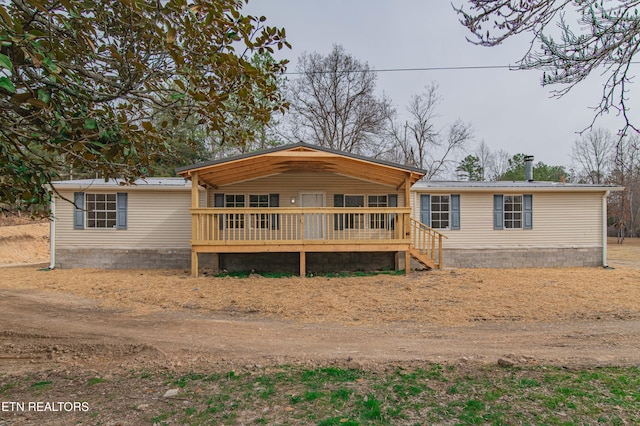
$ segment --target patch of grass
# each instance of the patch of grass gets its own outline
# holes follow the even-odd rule
[[[361,417],[365,420],[378,420],[382,419],[381,404],[378,400],[374,394],[368,394],[362,405]]]
[[[190,373],[177,379],[174,382],[178,387],[183,388],[187,385],[188,382],[202,380],[207,378],[208,377],[204,374],[199,374],[191,372]]]
[[[334,405],[337,403],[344,403],[349,400],[350,396],[350,395],[354,392],[350,390],[345,388],[339,388],[335,390],[333,390],[330,394],[330,400]]]
[[[122,388],[131,384],[133,390],[142,394],[149,389],[157,390],[166,385],[179,385],[188,404],[165,400],[166,405],[138,410],[131,405],[132,422],[142,424],[303,424],[336,425],[451,424],[462,425],[483,424],[492,425],[525,424],[563,425],[594,424],[613,425],[640,424],[640,371],[637,367],[569,369],[541,366],[505,369],[494,365],[457,365],[452,367],[425,363],[420,368],[402,367],[373,371],[351,369],[328,365],[312,369],[287,365],[243,372],[192,372],[180,375],[168,372],[153,373],[143,381],[138,373],[129,372],[125,377],[104,381],[85,377],[81,380],[67,377],[59,382],[53,375],[39,383],[37,379],[5,378],[1,388],[6,393],[11,388],[11,399],[30,400],[55,384],[56,390],[61,392],[69,378],[90,392],[90,386],[100,383],[101,390],[92,401],[92,413],[101,413],[100,407],[107,407]],[[90,414],[90,423],[103,424],[100,414]]]
[[[7,383],[1,386],[0,387],[0,394],[1,394],[15,387],[16,385],[16,383]]]
[[[301,378],[302,382],[318,382],[322,383],[329,382],[345,382],[354,381],[361,377],[363,371],[350,369],[343,369],[332,367],[326,367],[313,370],[309,370],[303,371]]]
[[[304,399],[306,402],[310,402],[314,401],[319,398],[323,395],[321,392],[315,391],[309,391],[304,394]]]
[[[32,389],[41,390],[51,387],[49,386],[52,385],[52,381],[42,381],[34,383],[30,386]]]
[[[102,378],[96,377],[92,378],[90,378],[87,383],[90,386],[92,386],[100,383],[107,382],[107,380]]]
[[[176,411],[172,411],[167,413],[162,413],[150,419],[151,424],[167,424],[166,420],[178,413]]]

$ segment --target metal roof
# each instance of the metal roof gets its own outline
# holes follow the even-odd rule
[[[570,183],[539,181],[492,181],[488,182],[462,181],[418,181],[411,189],[420,192],[431,190],[437,190],[482,191],[501,190],[538,191],[579,192],[583,191],[588,192],[622,191],[623,187],[612,185],[603,185]]]
[[[126,184],[126,182],[120,179],[111,179],[107,181],[103,179],[79,179],[59,181],[55,181],[50,184],[58,189],[70,187],[84,190],[89,189],[112,189],[116,188],[137,189],[191,189],[191,182],[181,177],[150,177],[136,180],[133,185]]]

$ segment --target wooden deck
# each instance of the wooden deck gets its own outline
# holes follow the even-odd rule
[[[300,252],[300,275],[304,276],[306,272],[306,252],[404,252],[406,263],[411,255],[430,268],[438,268],[442,266],[441,244],[443,235],[411,219],[410,208],[383,208],[196,208],[192,208],[192,272],[195,277],[198,273],[198,253],[239,253]]]

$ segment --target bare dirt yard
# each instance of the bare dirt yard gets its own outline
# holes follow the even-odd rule
[[[4,371],[22,371],[64,364],[101,368],[134,363],[188,367],[202,363],[238,364],[346,360],[364,364],[401,360],[461,361],[468,360],[491,362],[506,354],[525,355],[536,362],[559,364],[640,364],[640,241],[628,238],[623,245],[609,244],[609,260],[613,269],[591,268],[527,269],[455,269],[396,276],[385,275],[341,278],[265,278],[256,275],[249,278],[191,278],[187,271],[111,271],[87,269],[47,271],[42,265],[3,268],[0,273],[0,355]],[[48,260],[47,223],[0,226],[0,265]]]
[[[279,365],[334,365],[373,370],[390,365],[433,362],[457,364],[494,364],[503,357],[522,365],[591,366],[640,365],[640,241],[628,238],[621,247],[612,242],[609,247],[609,268],[518,269],[455,269],[394,276],[283,278],[190,278],[188,271],[161,271],[47,270],[41,265],[15,266],[0,268],[0,386],[4,376],[66,374],[73,370],[106,377],[133,370],[221,371]],[[0,227],[0,266],[48,261],[47,223]]]

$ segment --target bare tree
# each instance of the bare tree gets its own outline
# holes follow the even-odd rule
[[[482,180],[484,181],[488,179],[488,177],[495,166],[495,154],[491,152],[489,147],[483,139],[475,150],[476,156],[479,160],[480,165],[482,168]]]
[[[610,171],[614,158],[616,146],[616,142],[610,132],[602,128],[598,128],[584,134],[581,139],[575,141],[572,150],[572,159],[579,168],[578,173],[579,179],[594,184],[603,184]]]
[[[622,138],[618,145],[616,152],[614,166],[610,178],[610,182],[624,187],[623,191],[612,196],[610,200],[610,206],[611,214],[615,217],[616,223],[620,229],[621,237],[628,235],[635,235],[640,226],[639,222],[640,218],[640,160],[639,137],[635,134]]]
[[[407,109],[410,118],[401,124],[392,116],[389,121],[388,132],[392,145],[388,156],[395,160],[405,164],[421,168],[427,172],[424,178],[431,179],[441,174],[451,166],[456,164],[451,155],[463,150],[472,137],[472,126],[458,119],[443,130],[437,129],[435,121],[437,115],[436,110],[442,99],[438,93],[438,86],[432,82],[422,93],[412,96]]]
[[[623,116],[625,122],[622,135],[631,127],[638,132],[637,124],[632,123],[628,104],[629,84],[633,76],[632,62],[639,49],[638,38],[640,34],[640,16],[638,12],[640,0],[612,0],[604,2],[600,0],[544,0],[528,1],[506,0],[467,0],[468,7],[453,7],[461,17],[461,21],[475,37],[471,42],[485,46],[495,46],[517,34],[528,33],[532,35],[531,46],[520,62],[520,68],[544,70],[542,85],[561,84],[565,86],[554,93],[560,97],[595,71],[605,76],[601,99],[596,109],[596,116],[614,110]],[[554,23],[559,27],[559,40],[548,34]],[[564,16],[578,17],[578,23],[574,27],[568,24]]]
[[[367,64],[360,61],[345,52],[342,46],[334,45],[332,51],[326,56],[316,53],[303,53],[299,59],[297,70],[300,74],[288,87],[287,94],[290,105],[290,111],[283,136],[290,141],[301,141],[348,152],[365,153],[373,155],[378,154],[381,135],[392,108],[389,100],[375,95],[376,77]]]
[[[512,157],[510,153],[505,150],[501,149],[492,154],[493,160],[489,169],[488,179],[494,181],[505,174],[509,168],[509,161]]]

